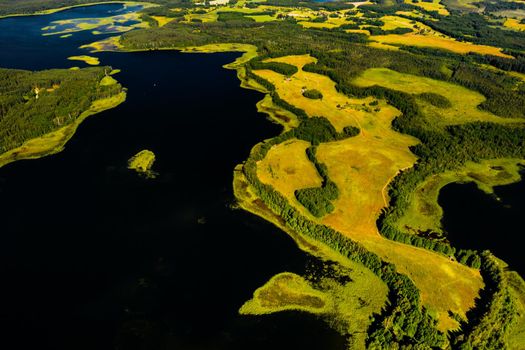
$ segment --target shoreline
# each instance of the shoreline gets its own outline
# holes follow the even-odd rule
[[[488,195],[494,195],[494,187],[515,184],[522,180],[521,172],[521,167],[525,166],[525,160],[516,158],[499,158],[497,159],[488,159],[477,162],[468,162],[461,168],[432,175],[419,183],[415,188],[414,192],[410,194],[409,204],[404,213],[394,224],[400,229],[405,226],[409,227],[408,232],[412,234],[429,230],[440,234],[444,234],[443,228],[441,222],[443,215],[443,208],[438,204],[438,199],[442,189],[446,186],[453,183],[460,184],[474,183],[478,189]],[[422,213],[418,208],[422,207],[427,208],[427,214]],[[500,200],[496,196],[495,200]]]
[[[240,185],[239,173],[242,176],[241,170],[244,162],[235,168],[234,175],[234,194],[239,207],[268,221],[281,229],[294,240],[300,249],[323,260],[333,260],[344,266],[352,263],[352,260],[346,258],[326,245],[326,243],[315,240],[287,227],[288,226],[284,220],[273,213],[263,202],[259,197],[254,194],[243,198],[248,192],[241,193],[238,189],[243,187],[247,190],[250,184]],[[173,48],[164,48],[161,50],[177,50],[187,53],[209,53],[233,51],[243,51],[246,53],[233,62],[225,65],[224,68],[237,70],[237,75],[241,82],[240,86],[244,88],[258,91],[266,95],[263,99],[270,93],[263,87],[254,80],[246,76],[246,70],[242,64],[255,56],[254,46],[250,45],[232,44],[212,44],[199,47]],[[457,324],[452,322],[440,309],[438,319],[443,318],[441,328],[448,329],[453,329]],[[367,250],[384,258],[387,256],[387,261],[392,262],[385,249],[370,249],[370,245],[364,244]],[[435,260],[449,262],[448,258],[430,250],[424,249],[424,252],[431,255]],[[476,276],[472,278],[477,279],[480,273],[470,272],[470,268],[461,266],[460,270],[469,269],[468,279],[472,273]],[[421,249],[411,245],[406,245],[406,249],[412,252]],[[390,246],[400,244],[381,236],[380,237],[388,242]],[[283,120],[269,118],[268,118],[284,126]],[[419,271],[412,271],[407,274],[412,277]],[[128,50],[133,52],[140,51],[152,51],[148,49],[142,49],[138,50]],[[257,110],[268,115],[263,108]],[[429,306],[434,304],[427,301],[424,305]],[[255,149],[261,143],[257,143],[251,150]],[[464,313],[466,310],[461,309],[459,313]],[[356,242],[363,243],[369,243],[357,240]],[[245,198],[251,198],[248,203]],[[123,48],[122,52],[128,51]],[[408,273],[404,271],[401,273]]]
[[[146,8],[155,7],[160,5],[147,2],[135,1],[102,1],[100,2],[95,2],[91,3],[81,4],[66,6],[58,8],[51,9],[38,11],[31,13],[26,13],[28,14],[21,13],[5,15],[0,16],[0,20],[3,19],[15,17],[36,16],[44,15],[48,15],[64,11],[75,8],[82,7],[87,7],[101,5],[111,4],[136,5],[142,5]]]
[[[10,163],[21,160],[38,159],[61,152],[65,147],[66,143],[73,137],[80,124],[88,117],[110,109],[114,108],[122,103],[126,100],[126,92],[124,91],[109,98],[100,99],[93,101],[89,109],[85,111],[72,123],[64,127],[35,138],[26,141],[20,146],[4,153],[0,155],[0,168]]]

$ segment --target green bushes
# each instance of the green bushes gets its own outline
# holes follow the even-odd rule
[[[341,25],[336,29],[344,31],[345,30],[355,30],[360,29],[360,25],[356,23],[346,23]]]
[[[302,121],[298,127],[288,132],[294,137],[309,142],[315,146],[321,143],[341,140],[350,137],[355,136],[359,133],[359,129],[351,126],[345,127],[342,133],[338,133],[330,122],[325,117],[310,117]]]
[[[418,95],[418,98],[436,107],[445,109],[448,108],[452,107],[452,105],[450,101],[445,97],[441,95],[433,93],[422,93]]]
[[[306,151],[308,159],[313,163],[322,179],[322,185],[318,188],[312,188],[300,189],[295,191],[295,196],[298,201],[316,217],[321,217],[333,211],[334,207],[331,201],[336,200],[339,195],[339,190],[336,184],[329,179],[326,165],[318,162],[316,156],[317,146],[311,146]]]
[[[154,6],[156,7],[152,7],[146,8],[140,11],[141,14],[145,14],[149,16],[154,16],[173,17],[182,17],[188,12],[184,11],[173,11],[169,8],[165,6]]]
[[[380,28],[374,27],[366,27],[362,29],[365,29],[369,31],[371,35],[379,35],[400,34],[405,34],[413,32],[413,30],[409,28],[397,28],[389,30],[384,30]]]
[[[290,132],[296,138],[310,142],[313,145],[317,145],[324,142],[328,142],[337,139],[339,135],[333,126],[326,118],[322,117],[312,117],[302,121],[298,128],[294,129]]]
[[[322,99],[323,97],[322,93],[319,91],[315,89],[306,89],[302,94],[303,96],[310,99]]]
[[[311,20],[311,22],[316,23],[323,23],[327,21],[328,19],[328,17],[326,16],[321,16],[317,17]]]
[[[285,63],[279,62],[263,62],[260,60],[253,60],[249,62],[250,68],[254,70],[268,69],[276,72],[283,75],[290,76],[298,72],[298,68],[296,66]]]
[[[518,314],[518,310],[514,299],[509,290],[509,283],[504,271],[490,252],[484,251],[481,255],[477,255],[479,262],[485,286],[481,291],[479,297],[476,301],[476,306],[467,313],[468,322],[463,321],[461,325],[462,332],[453,332],[451,342],[452,348],[460,350],[475,349],[506,349],[506,334],[508,330],[512,325]]]
[[[337,199],[337,197],[328,197],[324,190],[324,186],[319,188],[308,188],[304,189],[296,190],[295,195],[298,201],[311,213],[316,217],[322,217],[327,214],[331,213],[335,209],[331,202],[331,200]]]
[[[223,22],[255,22],[255,20],[249,17],[246,17],[244,13],[240,12],[218,12],[218,21]]]

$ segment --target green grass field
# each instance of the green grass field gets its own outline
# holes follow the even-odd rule
[[[455,84],[429,78],[408,74],[401,73],[385,68],[373,68],[365,71],[357,78],[353,82],[356,86],[365,87],[376,85],[416,95],[424,93],[432,93],[440,95],[449,100],[452,106],[449,108],[442,108],[436,107],[420,99],[418,101],[427,120],[429,125],[436,127],[443,127],[447,125],[454,125],[477,121],[501,123],[506,123],[523,122],[522,119],[501,118],[489,112],[483,111],[477,107],[486,100],[484,96],[477,92]]]

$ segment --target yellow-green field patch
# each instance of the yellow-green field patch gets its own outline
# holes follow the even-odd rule
[[[270,185],[289,199],[297,203],[294,194],[296,190],[313,187],[320,187],[322,184],[322,180],[313,164],[308,160],[306,153],[306,149],[311,145],[308,142],[299,140],[291,140],[286,142],[272,147],[269,151],[266,157],[257,164],[257,175],[262,182]]]
[[[74,56],[68,57],[68,60],[81,61],[82,61],[89,65],[99,65],[100,63],[99,59],[96,57],[85,55],[81,55],[77,56]]]
[[[397,16],[384,16],[379,19],[384,22],[384,24],[381,28],[381,29],[386,30],[392,30],[398,28],[406,28],[413,29],[416,22],[413,20]]]
[[[329,17],[328,18],[325,22],[302,21],[298,22],[300,24],[304,27],[307,28],[327,28],[329,29],[338,27],[344,24],[350,23],[343,17],[339,17],[335,18]]]
[[[441,0],[433,0],[432,2],[420,1],[409,0],[405,0],[405,3],[420,7],[428,11],[436,11],[441,15],[445,15],[445,16],[450,14],[449,12],[443,4],[441,4]]]
[[[351,99],[337,91],[335,87],[335,83],[329,78],[325,76],[313,73],[303,71],[302,67],[307,64],[315,61],[315,59],[307,55],[301,56],[290,56],[268,60],[275,62],[282,62],[294,65],[298,67],[299,71],[290,77],[288,77],[270,70],[255,70],[254,73],[274,84],[280,97],[284,99],[293,105],[304,110],[310,116],[323,116],[327,118],[338,131],[342,131],[345,126],[358,126],[357,120],[358,116],[366,113],[367,107],[362,104],[373,100],[372,98],[366,99]],[[315,89],[321,91],[323,95],[322,99],[313,100],[303,96],[303,92],[310,89]]]
[[[254,15],[252,16],[246,16],[247,18],[251,18],[255,20],[257,22],[266,22],[275,21],[276,19],[276,17],[268,15]]]
[[[524,31],[525,29],[525,24],[521,23],[521,21],[517,19],[513,18],[507,18],[504,23],[504,26],[511,29],[519,31]]]
[[[169,23],[175,19],[174,17],[158,16],[151,16],[157,23],[159,27],[162,27],[168,23]]]
[[[112,77],[108,75],[107,75],[100,81],[100,85],[105,86],[113,85],[117,83],[117,81]]]
[[[523,122],[522,119],[501,118],[489,112],[483,111],[477,107],[486,100],[484,96],[477,92],[455,84],[429,78],[408,74],[401,73],[385,68],[372,68],[363,72],[358,78],[354,79],[353,84],[362,87],[368,87],[376,85],[382,86],[391,89],[401,91],[416,95],[424,93],[431,93],[440,95],[448,99],[452,106],[449,108],[441,108],[433,106],[429,103],[422,101],[417,101],[422,108],[422,112],[432,125],[439,127],[476,121],[482,121],[500,123],[506,123]]]
[[[79,48],[84,49],[88,49],[92,53],[106,51],[117,51],[121,49],[122,49],[122,45],[120,43],[120,36],[114,36],[92,43],[83,45]]]
[[[128,160],[128,169],[134,170],[138,173],[148,178],[155,178],[157,174],[151,170],[152,167],[155,160],[155,155],[152,151],[148,150],[142,150]]]
[[[214,11],[209,11],[205,13],[195,13],[193,12],[186,15],[184,17],[186,21],[190,22],[194,19],[202,21],[204,23],[217,22],[218,16],[216,10],[212,10]]]
[[[371,39],[372,40],[387,44],[394,44],[411,46],[436,48],[450,51],[461,54],[476,53],[484,55],[491,55],[509,58],[513,57],[503,53],[501,49],[495,47],[483,45],[479,45],[468,42],[461,42],[445,36],[427,35],[409,33],[404,35],[395,34],[372,36]]]
[[[298,275],[285,272],[275,276],[263,286],[255,291],[253,298],[245,303],[239,310],[239,314],[247,314],[258,315],[272,313],[287,310],[295,310],[311,312],[315,314],[320,313],[326,313],[330,307],[327,295],[311,287],[308,282]]]

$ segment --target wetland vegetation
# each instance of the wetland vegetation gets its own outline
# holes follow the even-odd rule
[[[279,226],[304,250],[324,261],[326,271],[311,275],[282,272],[269,279],[239,310],[240,314],[260,315],[292,310],[313,313],[347,338],[349,348],[520,349],[524,341],[522,328],[525,323],[524,281],[512,268],[488,251],[455,246],[442,225],[443,212],[437,200],[442,187],[455,182],[473,182],[486,193],[493,193],[495,186],[518,182],[525,157],[525,36],[508,19],[521,20],[501,12],[522,10],[518,5],[485,6],[435,1],[375,1],[357,5],[351,3],[274,0],[259,3],[241,0],[215,6],[187,1],[158,0],[159,6],[146,8],[137,16],[143,23],[117,38],[106,38],[85,47],[96,50],[141,51],[178,49],[184,52],[246,52],[227,68],[235,69],[243,87],[265,93],[257,108],[283,127],[283,132],[254,145],[247,159],[234,172],[234,190],[239,206]],[[122,87],[108,74],[107,68],[99,68],[95,91],[122,93]],[[148,174],[156,155],[144,150],[129,160],[129,168]],[[29,1],[23,11],[37,6]],[[49,86],[42,98],[54,93]]]
[[[151,170],[152,166],[155,161],[155,155],[152,151],[148,150],[142,150],[128,160],[128,168],[135,171],[140,174],[148,178],[154,178],[158,175]]]

